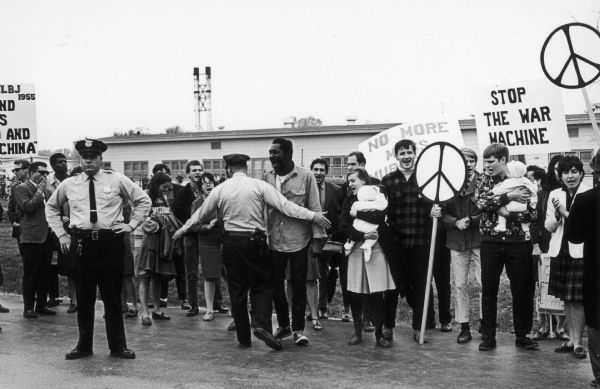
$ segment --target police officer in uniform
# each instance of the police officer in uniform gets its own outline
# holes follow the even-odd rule
[[[65,359],[76,359],[93,355],[93,335],[96,294],[98,286],[104,304],[106,333],[111,356],[126,359],[135,359],[135,353],[127,348],[122,314],[121,293],[124,248],[122,233],[131,232],[142,222],[148,214],[151,206],[151,201],[144,191],[123,175],[119,173],[100,169],[103,153],[108,147],[100,140],[86,139],[76,142],[75,147],[81,156],[81,162],[84,173],[64,180],[48,200],[46,207],[46,214],[49,225],[59,238],[62,252],[77,256],[76,291],[78,306],[77,318],[79,331],[79,339],[76,347],[65,355]],[[70,231],[66,231],[60,219],[60,210],[67,201],[70,207]],[[133,204],[131,220],[128,224],[123,223],[122,208],[130,200]]]
[[[272,349],[281,350],[281,343],[272,334],[272,326],[271,322],[273,289],[271,279],[272,265],[267,252],[265,211],[267,206],[274,208],[288,216],[311,221],[324,228],[330,227],[330,222],[322,213],[314,212],[290,202],[270,184],[247,176],[247,166],[248,156],[241,154],[224,155],[227,173],[230,178],[213,189],[200,209],[195,212],[182,228],[176,232],[174,238],[177,239],[184,235],[194,224],[207,222],[218,216],[224,223],[223,259],[228,283],[232,314],[234,319],[239,347],[245,348],[251,346],[250,325],[247,307],[247,296],[249,288],[254,297],[253,308],[257,324],[254,335]]]

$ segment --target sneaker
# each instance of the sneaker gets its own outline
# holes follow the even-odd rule
[[[279,340],[284,339],[292,335],[292,332],[290,327],[288,326],[284,328],[280,327],[278,327],[274,333],[275,338]]]
[[[488,337],[488,338],[481,343],[479,345],[479,351],[489,351],[496,348],[497,344],[495,338]]]
[[[303,334],[303,331],[295,331],[293,335],[294,343],[299,346],[304,346],[308,344],[309,342],[308,338]]]
[[[515,341],[515,346],[520,348],[529,349],[537,349],[539,346],[539,344],[528,337],[520,337],[522,338],[517,338]]]
[[[188,310],[188,311],[192,308],[191,306],[186,299],[182,299],[181,301],[180,299],[180,306],[182,310]]]

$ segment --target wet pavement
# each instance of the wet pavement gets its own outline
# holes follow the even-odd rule
[[[449,334],[433,330],[427,332],[428,344],[419,345],[412,341],[410,327],[395,328],[393,348],[385,349],[375,347],[373,334],[365,334],[363,344],[350,347],[347,342],[353,332],[352,324],[334,320],[323,320],[324,331],[314,331],[308,321],[306,331],[311,343],[306,347],[295,346],[290,338],[283,340],[284,351],[273,351],[254,337],[251,349],[238,349],[234,332],[225,331],[231,316],[217,314],[213,322],[203,322],[201,314],[189,319],[181,309],[169,308],[170,321],[156,322],[150,327],[143,327],[139,318],[125,319],[128,346],[138,354],[136,360],[122,360],[109,357],[102,317],[102,302],[97,302],[94,356],[74,361],[64,360],[64,354],[75,346],[77,336],[76,315],[66,313],[67,303],[57,307],[58,315],[29,319],[22,318],[21,296],[0,295],[0,302],[11,309],[10,313],[0,314],[0,387],[5,388],[215,388],[240,387],[252,388],[277,387],[293,388],[298,387],[313,388],[330,387],[353,388],[357,387],[444,388],[588,388],[592,375],[588,359],[578,361],[574,356],[554,353],[553,348],[559,345],[558,341],[540,341],[540,351],[526,351],[514,348],[514,336],[499,333],[497,350],[484,353],[478,351],[478,337],[466,345],[456,344],[457,328]]]

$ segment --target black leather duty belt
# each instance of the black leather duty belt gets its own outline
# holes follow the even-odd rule
[[[254,233],[250,231],[224,231],[224,236],[229,237],[241,237],[250,238],[252,237]]]
[[[105,241],[115,239],[116,235],[112,230],[108,229],[86,230],[75,228],[71,229],[71,235],[76,238],[85,240],[100,241]]]

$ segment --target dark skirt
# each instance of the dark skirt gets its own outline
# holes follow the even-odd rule
[[[550,264],[550,272],[548,290],[548,294],[567,302],[583,302],[583,259],[574,259],[567,255],[560,255],[557,257],[552,257]]]
[[[68,277],[75,277],[77,273],[77,255],[72,252],[65,254],[59,251],[57,255],[57,261],[58,269],[57,267],[58,274]]]
[[[201,270],[202,274],[205,279],[215,279],[221,277],[223,274],[222,247],[221,242],[199,242],[198,248]]]

